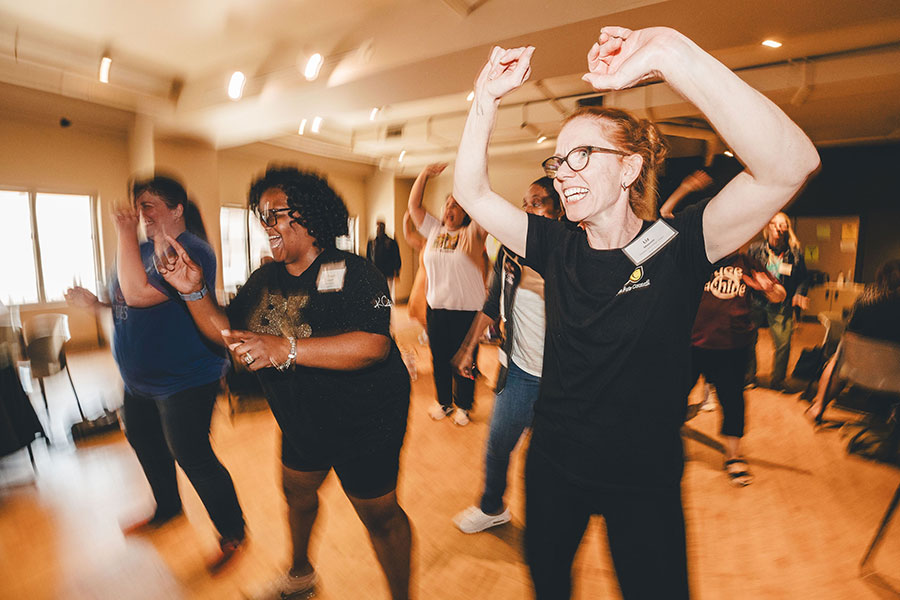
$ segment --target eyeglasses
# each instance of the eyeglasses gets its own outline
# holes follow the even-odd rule
[[[284,208],[263,210],[259,212],[259,219],[265,226],[272,227],[276,225],[278,218],[278,213],[296,210],[290,207]]]
[[[571,170],[577,172],[583,170],[588,165],[591,154],[596,152],[626,156],[630,155],[630,153],[613,149],[591,146],[580,146],[571,150],[565,157],[553,156],[543,161],[542,166],[547,176],[551,178],[555,178],[558,170],[564,163],[568,164]]]

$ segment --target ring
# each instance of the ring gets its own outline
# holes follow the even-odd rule
[[[249,352],[244,355],[242,359],[244,363],[248,365],[252,364],[255,360],[255,359]]]

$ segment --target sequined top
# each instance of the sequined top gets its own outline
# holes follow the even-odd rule
[[[342,371],[296,366],[284,373],[268,367],[257,372],[272,410],[284,433],[284,442],[295,446],[305,455],[313,453],[325,460],[333,461],[371,451],[374,446],[401,438],[405,429],[409,400],[409,377],[393,339],[388,359],[357,371]],[[296,338],[325,337],[356,331],[390,336],[391,301],[385,278],[374,266],[361,257],[334,249],[325,250],[299,277],[289,274],[282,263],[268,263],[254,272],[228,307],[227,312],[233,328]]]

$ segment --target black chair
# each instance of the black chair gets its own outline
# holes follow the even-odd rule
[[[80,415],[84,421],[85,416],[67,365],[65,346],[66,342],[71,338],[68,325],[68,316],[64,314],[54,313],[35,315],[24,324],[23,331],[27,357],[31,365],[32,376],[38,379],[48,418],[50,418],[49,407],[44,384],[44,378],[54,375],[65,369],[74,394]]]

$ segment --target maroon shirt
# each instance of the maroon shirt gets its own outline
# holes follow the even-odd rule
[[[733,254],[718,262],[704,287],[692,334],[692,345],[702,348],[716,350],[732,349],[745,347],[753,343],[753,334],[755,326],[751,317],[751,289],[742,279],[744,273],[751,277],[753,272],[763,272],[775,283],[762,264],[745,254]]]

